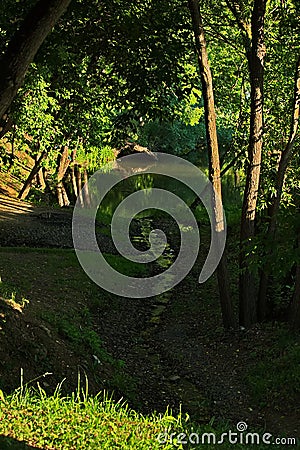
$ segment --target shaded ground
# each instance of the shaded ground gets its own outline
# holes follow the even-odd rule
[[[72,210],[68,209],[64,210],[44,207],[37,207],[27,202],[23,202],[0,194],[0,247],[16,247],[57,248],[73,248],[71,223],[72,217]],[[106,253],[116,253],[115,248],[110,238],[99,231],[97,236],[101,250]]]
[[[72,248],[71,231],[71,213],[39,208],[1,196],[0,201],[0,268],[2,280],[20,289],[29,303],[22,308],[11,304],[3,305],[1,313],[2,343],[0,353],[0,387],[9,390],[20,385],[20,369],[23,369],[25,382],[50,372],[39,380],[43,388],[51,390],[66,377],[63,387],[68,393],[76,388],[78,372],[88,375],[90,391],[95,393],[104,388],[115,390],[117,396],[124,395],[133,406],[144,412],[164,411],[168,404],[176,410],[180,405],[198,420],[206,422],[213,417],[234,422],[247,421],[250,428],[258,425],[273,433],[286,433],[291,436],[299,435],[299,399],[293,398],[287,403],[285,397],[269,398],[267,391],[264,400],[259,404],[251,398],[251,385],[244,378],[264,356],[277,338],[276,328],[259,326],[247,332],[238,330],[227,334],[222,330],[214,277],[203,286],[197,282],[201,261],[197,263],[189,276],[173,290],[158,297],[143,300],[122,298],[110,295],[93,284],[83,272],[74,255],[68,248]],[[101,249],[109,253],[115,252],[109,238],[99,233]],[[62,250],[41,250],[35,251],[33,247],[56,247]],[[99,337],[106,352],[102,354],[97,340],[91,330]],[[72,328],[72,320],[80,329],[79,338]],[[110,360],[109,354],[120,363]]]

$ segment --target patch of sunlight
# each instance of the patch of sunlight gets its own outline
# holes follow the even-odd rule
[[[16,302],[15,299],[15,294],[12,294],[11,298],[9,299],[5,299],[7,298],[0,297],[0,300],[13,309],[22,313],[24,308],[29,302],[27,299],[23,298],[22,297],[21,303]]]

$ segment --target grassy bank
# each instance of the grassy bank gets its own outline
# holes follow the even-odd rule
[[[259,449],[270,447],[262,442],[264,431],[259,432],[254,436],[254,431],[241,433],[233,426],[225,425],[215,427],[213,421],[206,425],[196,425],[191,422],[188,417],[174,416],[169,412],[159,415],[154,413],[150,416],[143,416],[128,408],[126,404],[114,401],[102,394],[92,397],[88,395],[87,390],[78,389],[76,393],[68,397],[62,397],[58,388],[52,396],[47,396],[42,389],[31,391],[20,388],[13,395],[5,397],[0,391],[1,400],[0,413],[0,441],[1,449],[28,449],[38,448],[46,450],[115,449],[184,449],[210,449],[220,445],[225,450],[233,448],[253,449],[252,439],[259,439]],[[289,444],[289,448],[295,448],[292,442],[282,438],[280,444],[275,443],[275,438],[269,436],[265,439],[272,440],[273,448],[283,448],[282,443]],[[236,434],[231,437],[227,434],[230,430]],[[237,439],[235,445],[233,439]]]

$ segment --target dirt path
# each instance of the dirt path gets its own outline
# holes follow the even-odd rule
[[[207,421],[212,417],[233,422],[246,421],[253,427],[260,426],[271,432],[287,432],[292,436],[299,432],[299,414],[288,411],[284,406],[281,411],[274,412],[264,408],[258,408],[251,400],[249,386],[245,381],[245,375],[263,356],[264,351],[272,339],[272,331],[257,327],[247,332],[238,330],[230,333],[225,333],[221,326],[215,280],[211,279],[206,285],[200,287],[197,281],[201,263],[201,257],[189,276],[172,291],[149,300],[137,300],[123,299],[116,308],[110,308],[93,317],[94,327],[106,346],[114,357],[126,361],[126,371],[138,380],[138,392],[134,401],[143,412],[164,411],[169,404],[177,412],[180,404],[198,421]],[[45,208],[41,208],[0,195],[0,247],[11,246],[72,248],[71,225],[71,212]],[[64,345],[59,343],[52,348],[52,352],[59,354],[57,360],[62,362],[72,358],[71,354],[60,352]],[[100,236],[101,244],[108,253],[115,251],[107,236]],[[39,330],[37,336],[45,336],[45,330]],[[16,323],[15,326],[24,326]]]
[[[0,194],[0,247],[17,247],[56,248],[73,248],[72,233],[72,209],[59,209],[47,207],[41,207],[13,198],[5,196]],[[102,251],[108,253],[115,253],[114,245],[109,237],[97,232],[98,241]]]

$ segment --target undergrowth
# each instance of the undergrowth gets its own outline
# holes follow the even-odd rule
[[[221,436],[231,430],[239,437],[233,448],[242,449],[253,448],[253,444],[241,444],[241,434],[245,443],[246,433],[236,433],[236,429],[228,424],[216,425],[213,420],[208,425],[198,425],[191,422],[188,416],[179,415],[175,416],[168,410],[163,414],[153,414],[149,416],[144,416],[129,408],[127,403],[115,402],[104,393],[100,393],[93,397],[88,395],[88,386],[87,381],[85,389],[78,388],[76,392],[67,397],[62,398],[59,385],[52,396],[47,396],[44,390],[39,386],[35,390],[22,386],[9,396],[4,396],[0,390],[0,426],[1,442],[9,448],[22,448],[18,444],[24,442],[35,448],[41,448],[45,450],[116,449],[138,449],[143,450],[154,449],[211,449],[222,442],[222,448],[226,450],[231,449],[233,441],[229,442],[228,434]],[[261,443],[259,449],[269,448]],[[272,448],[283,448],[274,444]]]

